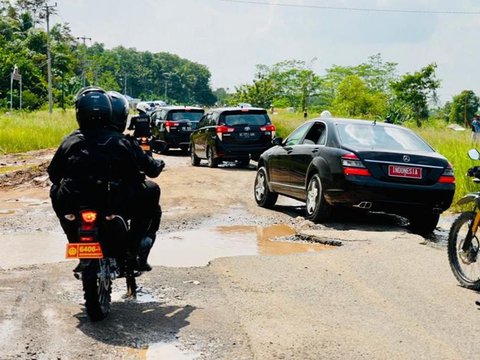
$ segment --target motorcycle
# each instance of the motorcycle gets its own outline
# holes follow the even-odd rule
[[[78,226],[78,241],[67,243],[66,254],[66,259],[80,259],[79,265],[74,270],[75,277],[82,281],[83,287],[86,311],[91,321],[98,321],[104,319],[110,312],[112,281],[120,277],[125,277],[128,297],[136,298],[136,276],[140,275],[135,272],[135,259],[127,256],[127,240],[128,224],[122,216],[111,214],[102,214],[94,209],[85,208],[74,214],[69,214],[64,217]]]
[[[473,206],[470,210],[462,212],[452,225],[449,233],[448,244],[448,256],[450,266],[455,277],[462,286],[469,289],[480,290],[480,263],[479,259],[480,241],[479,237],[480,213],[480,192],[474,192],[464,195],[458,202],[459,205],[470,204]],[[468,170],[467,176],[472,177],[475,183],[480,183],[480,167],[474,166]],[[469,157],[473,160],[480,160],[480,155],[479,150],[472,149],[468,151]]]
[[[152,155],[152,136],[147,137],[145,136],[141,137],[136,138],[140,146],[147,154]]]

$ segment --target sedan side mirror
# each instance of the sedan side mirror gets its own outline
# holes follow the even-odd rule
[[[276,138],[272,139],[272,143],[274,146],[281,145],[282,145],[284,139],[281,137],[274,137]]]

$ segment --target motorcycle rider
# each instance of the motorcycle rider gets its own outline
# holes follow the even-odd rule
[[[125,137],[117,131],[106,127],[110,124],[112,117],[112,106],[111,99],[104,90],[98,87],[88,87],[80,90],[76,97],[75,105],[76,117],[79,127],[62,141],[47,169],[52,184],[50,195],[53,207],[69,242],[77,242],[77,224],[69,216],[83,205],[91,206],[106,212],[116,213],[124,211],[135,190],[144,180],[144,176],[155,177],[162,171],[163,164],[137,151]],[[137,250],[140,239],[128,243],[132,252]]]
[[[151,267],[147,261],[148,256],[156,238],[156,233],[159,228],[161,219],[162,211],[159,203],[161,191],[159,185],[150,180],[145,180],[140,185],[133,195],[130,204],[130,213],[131,225],[130,232],[137,243],[139,238],[141,240],[139,244],[137,270],[142,271],[150,271]],[[129,104],[126,98],[120,93],[113,91],[109,91],[108,94],[112,104],[112,116],[109,127],[121,134],[125,131],[128,115]],[[133,148],[137,151],[139,158],[149,157],[148,158],[161,163],[163,168],[164,164],[162,160],[155,160],[149,155],[143,152],[136,139],[130,135],[126,135],[126,139],[131,143]],[[145,171],[141,166],[146,162],[140,162],[141,165],[140,170]]]
[[[128,130],[134,130],[133,136],[136,138],[145,137],[149,137],[152,135],[151,128],[151,119],[147,112],[149,109],[149,105],[144,102],[139,102],[136,107],[139,113],[139,115],[132,117],[129,125]]]

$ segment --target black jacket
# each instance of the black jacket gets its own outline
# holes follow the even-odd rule
[[[104,206],[107,202],[109,207],[116,207],[123,206],[132,193],[132,189],[139,186],[144,180],[146,175],[150,177],[158,177],[164,165],[163,161],[157,161],[147,154],[137,145],[128,140],[124,135],[110,129],[97,129],[88,131],[75,130],[72,134],[66,137],[57,150],[47,170],[52,184],[52,201],[56,200],[61,201],[63,210],[75,208],[85,204],[92,206]]]
[[[130,130],[134,130],[134,132],[133,136],[138,138],[139,137],[150,137],[151,135],[151,121],[150,117],[146,114],[142,114],[135,116],[130,119],[130,123],[128,129]]]

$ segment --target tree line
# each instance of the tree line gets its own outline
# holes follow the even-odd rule
[[[15,66],[22,77],[22,103],[24,109],[34,110],[44,106],[48,101],[47,64],[47,35],[50,43],[52,66],[52,92],[55,105],[61,107],[71,106],[75,95],[81,87],[93,85],[120,92],[135,98],[146,100],[165,100],[171,103],[213,105],[216,100],[209,83],[211,76],[209,69],[205,66],[166,52],[153,53],[120,46],[112,49],[106,49],[103,44],[95,43],[91,46],[80,38],[75,37],[67,24],[54,24],[48,34],[44,27],[45,17],[45,0],[18,0],[14,2],[0,0],[0,108],[8,109],[10,105],[11,74]],[[18,108],[20,92],[19,86],[15,82],[13,94],[13,104]]]
[[[447,121],[466,125],[478,110],[479,100],[473,91],[465,90],[443,106],[439,105],[436,91],[440,88],[440,82],[435,73],[437,66],[434,62],[414,72],[398,75],[397,63],[384,61],[379,53],[369,57],[366,62],[355,66],[342,66],[334,65],[326,70],[324,76],[316,75],[306,62],[297,60],[281,62],[272,66],[258,65],[256,76],[252,83],[238,87],[230,100],[234,102],[248,102],[263,107],[291,107],[301,111],[328,109],[337,116],[374,119],[384,119],[388,116],[393,122],[415,121],[418,125],[432,117],[440,118]]]
[[[329,110],[337,116],[383,119],[388,116],[394,121],[400,123],[409,120],[416,121],[418,125],[432,116],[465,125],[478,110],[479,99],[472,90],[466,90],[455,96],[443,106],[439,105],[436,93],[441,83],[436,76],[436,63],[431,63],[412,73],[398,74],[397,63],[384,61],[380,54],[371,55],[364,63],[354,66],[332,66],[325,70],[325,75],[318,75],[312,69],[312,61],[288,60],[272,65],[257,65],[256,74],[251,83],[238,86],[230,93],[222,88],[213,91],[210,85],[211,74],[208,67],[166,52],[153,53],[120,46],[110,49],[99,43],[88,46],[86,39],[74,36],[67,24],[54,24],[47,35],[45,28],[46,0],[0,0],[0,109],[18,108],[20,91],[15,82],[12,95],[10,91],[12,69],[16,66],[22,77],[22,103],[24,109],[35,110],[45,106],[48,101],[47,66],[47,37],[49,41],[52,58],[52,93],[55,106],[64,108],[72,105],[75,94],[82,86],[95,85],[145,100],[165,100],[170,103],[212,106],[245,102],[262,107],[292,108],[298,111]]]

